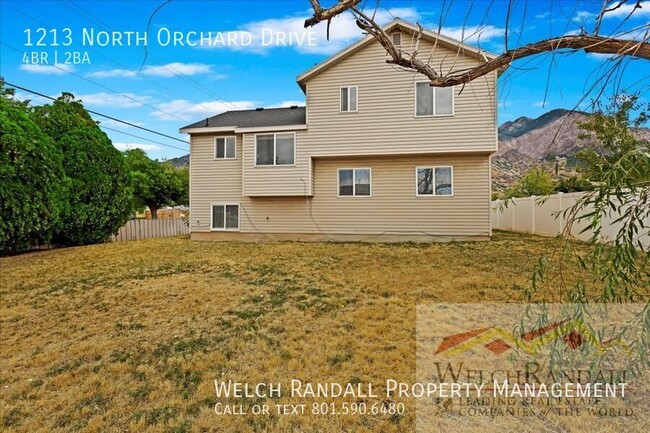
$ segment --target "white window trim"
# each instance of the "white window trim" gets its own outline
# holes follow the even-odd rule
[[[217,231],[222,232],[226,231],[231,232],[240,232],[241,223],[241,208],[240,203],[234,203],[231,202],[227,203],[210,203],[210,231]],[[238,215],[237,228],[235,229],[225,227],[226,226],[225,221],[226,223],[225,206],[232,206],[235,205],[238,207]],[[224,228],[215,228],[212,226],[213,222],[213,210],[214,206],[223,206],[224,208]]]
[[[435,114],[435,100],[436,96],[435,88],[433,91],[432,106],[432,111],[434,114],[428,115],[417,115],[417,84],[430,83],[429,81],[420,81],[415,83],[414,90],[414,117],[417,118],[445,117],[451,117],[455,116],[455,86],[451,86],[452,92],[452,112],[449,114]]]
[[[227,136],[216,136],[214,139],[214,160],[232,160],[237,159],[237,137],[234,135],[231,135]],[[233,157],[227,157],[227,146],[226,139],[228,138],[234,138],[235,140],[235,156]],[[218,158],[217,155],[217,139],[222,139],[220,138],[224,139],[224,157],[222,158]]]
[[[359,110],[359,93],[358,86],[356,85],[352,85],[348,86],[341,86],[339,89],[339,114],[353,113],[357,113]],[[347,89],[351,88],[355,88],[356,90],[356,105],[355,110],[349,110],[345,111],[341,110],[341,106],[342,100],[341,92],[343,88]],[[348,92],[348,109],[350,105],[349,91]]]
[[[452,165],[439,165],[435,166],[415,166],[415,193],[416,197],[423,197],[427,198],[434,197],[454,197],[454,169]],[[435,168],[450,168],[451,174],[451,194],[448,195],[436,194],[435,181]],[[418,186],[418,169],[433,169],[432,177],[433,175],[433,194],[420,194]]]
[[[269,132],[265,133],[254,134],[255,147],[254,160],[254,168],[275,167],[296,167],[296,157],[297,141],[297,137],[295,132],[280,132],[276,133]],[[283,135],[293,134],[294,144],[294,153],[293,157],[294,161],[293,164],[276,164],[276,148],[277,136],[278,134]],[[273,147],[274,153],[273,164],[257,164],[257,135],[274,135],[274,142]]]
[[[372,167],[354,167],[352,168],[341,168],[337,169],[337,198],[368,198],[372,197]],[[369,170],[369,195],[356,195],[356,185],[355,180],[356,176],[355,171],[358,170]],[[353,195],[340,195],[340,171],[344,171],[346,170],[352,170],[353,172],[352,181],[353,179]]]

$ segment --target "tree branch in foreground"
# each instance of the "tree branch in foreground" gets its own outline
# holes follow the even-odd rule
[[[417,49],[411,53],[404,52],[396,47],[383,29],[371,18],[355,7],[360,0],[341,0],[335,5],[326,9],[322,8],[318,0],[309,0],[314,8],[314,15],[305,21],[304,28],[313,26],[322,21],[328,21],[328,37],[329,35],[329,21],[334,17],[350,9],[357,18],[357,25],[373,37],[384,47],[391,58],[387,62],[418,72],[429,78],[432,86],[447,87],[466,83],[500,69],[505,69],[515,60],[536,55],[543,53],[561,50],[584,51],[589,53],[608,54],[616,56],[628,56],[643,59],[650,60],[650,45],[647,41],[647,35],[643,40],[623,39],[593,35],[579,34],[546,39],[507,51],[493,59],[472,68],[445,75],[440,74],[426,62],[417,59]]]

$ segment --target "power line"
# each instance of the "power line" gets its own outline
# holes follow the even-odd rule
[[[154,140],[140,136],[123,131],[105,126],[100,124],[100,128],[105,129],[122,134],[153,143],[163,146],[171,148],[180,150],[187,153],[187,149],[185,149],[171,145],[170,145]]]
[[[117,61],[110,57],[103,54],[97,50],[90,47],[86,47],[87,50],[113,63],[121,68],[130,72],[134,72],[140,77],[146,80],[163,89],[170,90],[170,88],[159,83],[144,75],[137,73],[137,71],[131,71],[129,67]],[[26,17],[41,25],[49,30],[53,28],[47,24],[28,14],[12,6],[12,9]],[[64,6],[69,7],[69,5],[62,3]],[[70,9],[74,12],[76,12],[74,9]]]
[[[226,100],[203,84],[170,65],[160,65],[164,68],[169,71],[178,78],[183,78],[194,83],[195,87],[210,96],[216,97],[218,101],[235,110],[239,109],[236,105]],[[77,10],[70,8],[71,10],[84,18],[96,23],[105,29],[113,31],[114,29],[89,11],[69,0],[68,3],[75,6]],[[147,51],[145,55],[145,62],[147,55],[151,55],[151,57],[162,62],[162,60],[153,54]],[[139,69],[138,71],[132,71],[141,76]],[[201,104],[197,104],[207,109],[209,108]],[[64,5],[70,7],[65,2]],[[81,12],[85,13],[82,16]]]
[[[191,122],[188,120],[180,117],[149,104],[127,95],[127,94],[119,92],[106,86],[101,84],[61,67],[55,64],[50,65],[51,66],[64,72],[72,75],[97,86],[134,102],[148,107],[156,111],[160,112],[169,116],[175,118],[184,122]],[[22,54],[21,50],[7,44],[3,42],[0,42],[3,45]]]
[[[90,113],[127,125],[157,135],[187,144],[189,144],[188,142],[172,136],[159,132],[134,124],[130,122],[119,119],[112,116],[106,115],[92,110],[86,109]],[[9,86],[14,88],[19,89],[44,98],[54,101],[57,99],[47,95],[12,83],[5,81],[4,83]]]
[[[161,66],[175,76],[179,78],[184,78],[193,83],[198,90],[202,91],[210,96],[215,97],[220,102],[234,110],[240,109],[231,102],[227,101],[204,85],[170,65],[166,65],[162,64]],[[113,28],[87,10],[69,0],[68,4],[61,1],[62,4],[81,17],[94,23],[108,30],[113,31]],[[171,89],[155,81],[143,74],[138,70],[133,70],[109,57],[89,48],[90,51],[99,55],[126,70],[166,90],[171,90]],[[14,7],[11,7],[21,14],[45,27],[50,29],[53,27]],[[188,120],[184,119],[140,101],[134,100],[137,102],[182,121],[189,122]],[[79,77],[101,87],[101,85],[62,68],[58,68],[66,72]],[[196,104],[211,112],[212,109],[200,103]],[[21,53],[23,52],[5,44],[4,45]],[[115,93],[116,91],[103,87],[106,89]],[[152,54],[151,56],[156,59],[162,61]],[[132,99],[125,95],[122,96]]]

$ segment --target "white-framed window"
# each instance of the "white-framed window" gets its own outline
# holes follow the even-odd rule
[[[427,167],[415,167],[416,193],[417,196],[453,196],[453,166],[431,166]]]
[[[340,197],[371,197],[371,179],[372,177],[370,168],[346,168],[344,169],[337,169],[337,175],[338,179],[337,186],[337,195]]]
[[[255,138],[256,142],[256,155],[255,166],[262,166],[295,165],[295,132],[281,133],[256,134]]]
[[[215,146],[214,159],[236,159],[236,136],[224,136],[222,137],[215,137]]]
[[[454,87],[437,87],[431,86],[429,82],[416,83],[415,108],[416,117],[443,116],[454,115]]]
[[[402,33],[398,31],[391,33],[392,43],[396,46],[400,46],[402,43]]]
[[[340,112],[358,112],[358,86],[347,86],[340,88]]]
[[[240,214],[239,210],[240,206],[238,203],[219,203],[215,204],[211,204],[211,231],[239,231],[240,223]]]

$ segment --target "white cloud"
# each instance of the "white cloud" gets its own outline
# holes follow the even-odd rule
[[[144,67],[141,73],[148,76],[165,77],[165,78],[174,76],[179,73],[190,76],[193,75],[204,74],[212,72],[212,65],[197,63],[187,63],[174,62],[165,65],[149,66]]]
[[[600,53],[587,53],[587,57],[596,60],[600,61],[607,60],[612,60],[618,57],[616,54]]]
[[[487,42],[505,36],[505,29],[493,26],[494,25],[486,25],[484,26],[475,26],[443,27],[441,33],[445,36],[461,41],[465,43],[474,44],[478,42]]]
[[[303,100],[284,100],[286,101],[281,101],[280,103],[269,106],[268,108],[285,108],[293,106],[305,106],[305,101]]]
[[[650,1],[640,2],[640,8],[635,8],[636,2],[632,2],[625,4],[618,8],[612,11],[605,13],[604,18],[625,18],[632,13],[631,18],[635,18],[650,17]]]
[[[62,75],[72,71],[75,69],[70,65],[62,64],[52,65],[30,64],[20,64],[19,69],[26,72],[44,75]]]
[[[179,120],[169,115],[171,114],[179,117],[197,119],[213,116],[229,110],[243,110],[256,108],[259,104],[254,101],[233,101],[229,102],[219,101],[194,102],[182,99],[178,99],[168,102],[162,103],[155,105],[158,109],[166,112],[157,111],[150,113],[154,116],[162,120]]]
[[[111,69],[109,70],[105,70],[97,71],[87,74],[87,77],[98,78],[112,78],[116,77],[123,78],[129,78],[138,77],[135,71],[124,69]]]
[[[533,107],[542,107],[542,108],[548,105],[548,102],[546,101],[537,101],[532,104]]]
[[[23,92],[16,90],[13,96],[13,99],[19,101],[30,101],[30,105],[34,106],[35,105],[42,105],[47,104],[53,102],[46,98],[36,95],[29,93]]]
[[[615,18],[624,19],[630,16],[631,19],[638,18],[645,18],[650,17],[650,1],[646,1],[640,2],[640,7],[635,9],[636,1],[633,1],[622,5],[615,9],[604,14],[603,19]],[[574,21],[583,22],[589,20],[593,20],[598,17],[598,13],[587,11],[578,11],[574,17]]]
[[[167,78],[182,74],[188,76],[211,73],[213,72],[213,65],[198,63],[188,63],[174,62],[162,65],[153,65],[145,66],[139,73],[140,75]],[[112,78],[116,77],[123,78],[133,78],[138,76],[136,70],[121,69],[102,70],[93,72],[87,75],[88,77],[101,78]],[[220,76],[221,79],[226,76]]]
[[[160,150],[159,146],[153,144],[131,143],[113,142],[113,146],[119,150],[124,151],[133,149],[138,148],[143,150],[146,152]]]
[[[101,126],[106,126],[111,128],[124,129],[129,129],[133,127],[131,127],[120,122],[115,121],[111,119],[107,119],[99,117],[101,118],[96,119],[99,120]],[[145,126],[144,123],[130,120],[124,120],[127,122],[133,124],[137,126]]]
[[[573,19],[579,21],[584,21],[589,20],[596,17],[598,15],[597,14],[587,11],[578,11]]]
[[[564,36],[572,36],[579,35],[584,33],[583,29],[578,28],[580,29],[575,29],[566,31],[563,35]]]
[[[144,103],[148,103],[151,101],[151,97],[144,95],[138,95],[131,93],[114,94],[102,92],[98,93],[90,94],[79,94],[75,96],[82,101],[84,105],[103,107],[128,108],[134,108],[142,106]]]
[[[236,30],[222,31],[223,37],[227,39],[227,33],[246,32],[251,35],[251,43],[246,46],[225,45],[226,48],[264,53],[279,46],[277,36],[272,39],[268,36],[281,34],[286,35],[287,45],[289,45],[289,36],[294,35],[290,45],[298,52],[312,54],[332,54],[346,47],[350,42],[363,36],[361,29],[356,25],[355,18],[349,13],[342,14],[332,19],[330,27],[330,37],[327,41],[327,23],[322,23],[308,29],[304,29],[304,21],[313,11],[308,11],[298,16],[292,16],[279,19],[270,19],[251,22]],[[410,21],[417,21],[420,16],[415,8],[406,7],[378,10],[374,19],[381,25],[387,24],[396,17]],[[224,43],[215,44],[216,36],[210,45],[206,44],[202,48],[224,48]],[[263,40],[274,42],[263,47]],[[312,35],[312,45],[308,45],[310,31]]]

